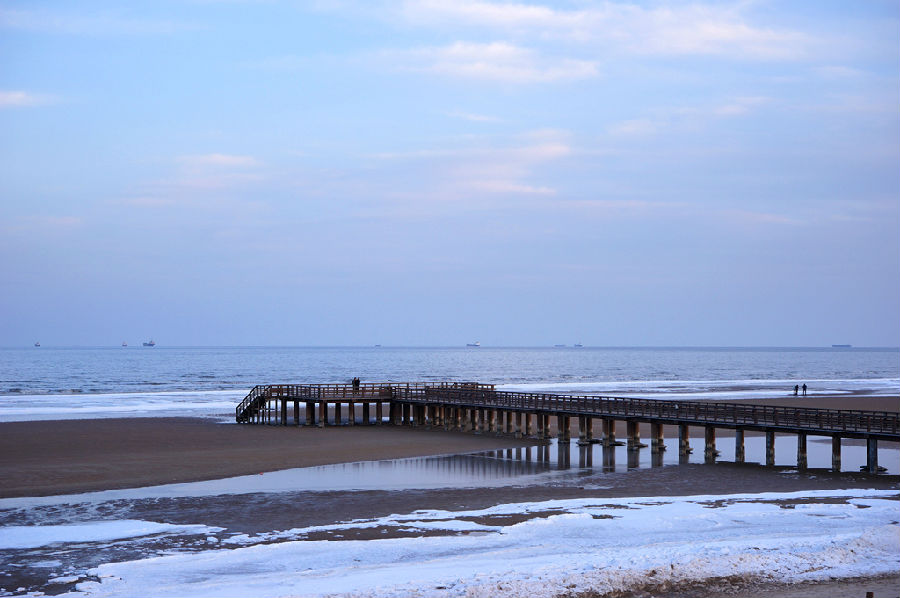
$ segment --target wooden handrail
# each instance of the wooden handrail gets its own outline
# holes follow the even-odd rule
[[[462,405],[469,407],[493,407],[524,411],[545,411],[601,417],[635,418],[703,425],[721,425],[789,428],[793,429],[896,436],[900,441],[900,416],[894,412],[769,406],[752,404],[694,401],[674,401],[653,399],[497,391],[494,385],[471,382],[365,382],[355,388],[350,384],[284,384],[255,386],[236,408],[236,421],[249,422],[252,414],[271,398],[298,400],[378,399],[420,403],[440,403]]]

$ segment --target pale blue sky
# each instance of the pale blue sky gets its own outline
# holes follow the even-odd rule
[[[180,1],[146,2],[0,2],[0,345],[110,345],[153,337],[162,345],[277,344],[533,345],[580,342],[592,345],[899,345],[900,333],[900,14],[897,2],[495,2],[486,0],[376,1]]]

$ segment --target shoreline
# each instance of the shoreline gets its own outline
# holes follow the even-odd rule
[[[0,423],[0,477],[5,481],[0,490],[0,498],[46,496],[210,480],[295,468],[356,462],[456,454],[533,446],[541,443],[536,439],[384,425],[315,428],[227,424],[216,418],[176,417],[138,417],[71,420],[46,420]],[[900,397],[817,397],[811,396],[759,400],[736,399],[732,402],[782,406],[804,406],[813,401],[817,407],[860,409],[900,412]],[[625,439],[625,422],[617,422],[617,438]],[[703,428],[692,426],[691,437],[703,437]],[[649,424],[640,425],[642,438],[648,439]],[[677,434],[677,428],[666,425],[666,438]],[[733,430],[719,429],[721,437],[733,436]],[[577,419],[571,429],[573,440],[577,439]],[[551,418],[551,434],[556,434],[556,418]],[[594,436],[601,435],[595,420]]]
[[[0,497],[31,499],[95,491],[136,488],[178,482],[203,481],[300,467],[513,449],[540,444],[537,440],[390,425],[316,428],[225,424],[215,418],[148,418],[65,420],[0,423]],[[438,510],[457,511],[487,510],[502,505],[599,498],[603,503],[619,498],[760,495],[783,493],[827,490],[899,490],[900,476],[816,470],[804,475],[784,467],[768,468],[758,464],[723,462],[609,471],[596,470],[561,481],[551,479],[519,486],[456,487],[400,490],[383,489],[359,490],[311,490],[112,499],[112,520],[145,521],[176,525],[206,524],[222,528],[210,550],[233,534],[255,537],[301,528],[322,529],[302,539],[336,542],[342,540],[390,540],[437,535],[466,535],[458,530],[418,530],[348,525],[362,515],[370,519]],[[791,583],[710,577],[668,587],[654,585],[652,575],[636,585],[635,596],[644,591],[669,598],[712,598],[723,593],[745,598],[805,598],[817,593],[848,598],[873,590],[881,597],[900,580],[899,574],[878,577],[840,577],[818,582]],[[78,581],[89,579],[91,562],[113,570],[180,545],[177,539],[135,543],[126,549],[73,547],[69,558]],[[47,508],[34,501],[34,507],[9,509],[3,514],[7,525],[54,525],[45,518],[59,517],[59,524],[97,517],[90,503]],[[63,589],[48,581],[48,571],[39,564],[16,570],[8,582],[30,590]],[[840,503],[843,499],[779,499],[787,510],[798,504]],[[461,515],[464,524],[515,525],[518,516],[470,521]],[[49,558],[42,548],[29,557],[40,564]],[[703,428],[691,427],[692,437],[703,436]],[[617,433],[624,439],[624,421]],[[68,590],[76,590],[76,582],[69,582]]]
[[[533,446],[536,440],[391,426],[365,426],[316,428],[222,424],[212,419],[167,417],[78,420],[58,420],[0,423],[0,479],[5,480],[0,490],[0,498],[48,496],[212,480],[296,468],[357,462],[445,455]]]

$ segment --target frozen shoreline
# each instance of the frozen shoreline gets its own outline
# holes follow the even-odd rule
[[[675,585],[728,576],[735,583],[787,583],[900,574],[896,556],[900,548],[900,530],[896,523],[897,492],[893,490],[826,490],[805,492],[620,499],[602,498],[558,500],[498,505],[483,509],[457,511],[429,510],[347,522],[328,527],[351,536],[354,529],[364,528],[409,530],[418,536],[377,540],[294,540],[322,530],[311,527],[284,531],[276,538],[234,536],[229,544],[250,546],[233,549],[218,549],[101,565],[91,572],[101,581],[81,581],[72,596],[121,596],[142,594],[152,587],[154,596],[289,595],[418,596],[552,596],[589,591],[601,593],[652,584]],[[423,535],[441,529],[452,535]]]

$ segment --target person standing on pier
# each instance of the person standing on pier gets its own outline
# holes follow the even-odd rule
[[[807,395],[807,386],[805,382],[802,386],[802,395],[805,396]]]
[[[799,389],[799,385],[796,385],[795,383],[794,390],[794,396],[798,396]]]

